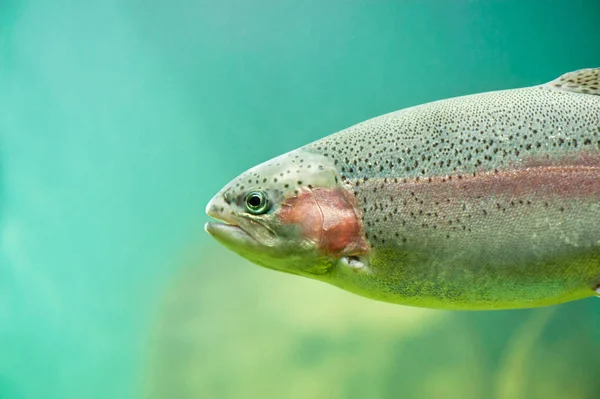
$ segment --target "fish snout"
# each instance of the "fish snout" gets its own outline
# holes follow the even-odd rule
[[[207,215],[213,218],[217,219],[221,219],[226,207],[226,204],[222,197],[221,193],[216,194],[209,202],[206,207],[205,211]]]
[[[233,225],[238,225],[238,219],[235,212],[231,207],[230,202],[226,201],[225,196],[223,192],[218,192],[209,202],[206,207],[205,211],[208,216],[221,222]]]

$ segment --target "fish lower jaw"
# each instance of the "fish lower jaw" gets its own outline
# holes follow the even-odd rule
[[[245,233],[243,229],[239,226],[235,224],[222,221],[218,221],[216,222],[206,222],[205,226],[205,230],[210,233],[212,232],[219,231],[241,231]]]
[[[218,240],[229,246],[256,245],[258,244],[256,240],[252,236],[239,226],[225,222],[207,222],[205,225],[205,231]]]

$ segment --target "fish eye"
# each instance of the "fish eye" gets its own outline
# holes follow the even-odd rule
[[[259,191],[251,191],[246,195],[245,202],[246,207],[249,212],[256,215],[262,214],[266,213],[269,209],[269,202],[266,193]]]

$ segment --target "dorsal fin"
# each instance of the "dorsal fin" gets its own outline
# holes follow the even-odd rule
[[[541,86],[549,89],[595,95],[600,95],[600,68],[588,68],[567,73],[554,80],[547,83]]]

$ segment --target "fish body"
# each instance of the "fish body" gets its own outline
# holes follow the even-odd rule
[[[374,118],[329,136],[250,169],[224,187],[208,204],[206,213],[226,223],[207,223],[207,231],[229,248],[259,265],[324,281],[363,296],[389,302],[424,307],[454,309],[507,309],[550,305],[596,295],[600,279],[600,68],[572,72],[544,85],[463,96],[416,106]],[[252,207],[264,200],[264,210]]]

